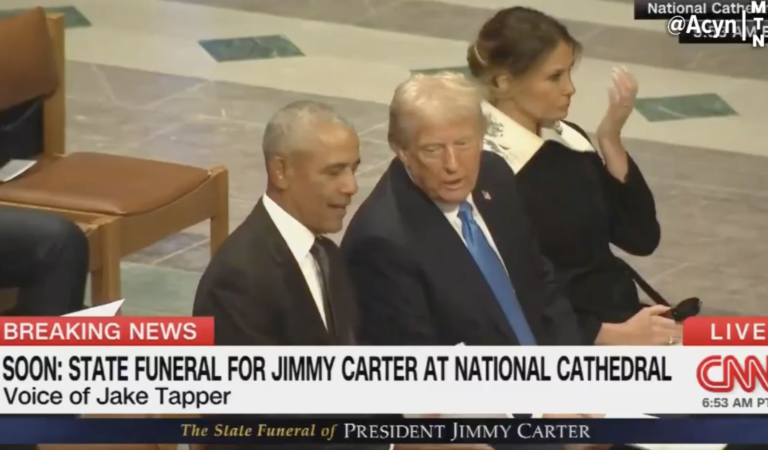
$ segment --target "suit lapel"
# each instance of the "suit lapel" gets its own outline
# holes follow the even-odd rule
[[[293,320],[299,323],[305,328],[307,337],[317,339],[327,344],[332,344],[333,340],[326,328],[305,278],[299,266],[285,241],[263,205],[261,201],[255,207],[253,215],[267,239],[271,253],[275,261],[281,268],[283,287],[287,295],[287,303],[286,308]]]
[[[393,185],[402,187],[405,192],[397,195],[407,210],[403,215],[420,237],[419,241],[425,248],[425,253],[433,258],[433,262],[443,273],[442,278],[448,283],[461,283],[461,291],[466,291],[470,296],[463,301],[478,303],[501,333],[516,339],[490,287],[466,246],[464,242],[440,209],[412,182],[401,162],[394,160],[392,170],[393,177],[399,178]]]

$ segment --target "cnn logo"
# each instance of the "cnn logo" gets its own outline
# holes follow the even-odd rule
[[[768,392],[768,357],[761,362],[756,356],[748,356],[742,359],[732,356],[721,356],[710,356],[701,361],[697,369],[697,380],[700,386],[707,391],[714,393],[730,393],[737,387],[747,393],[754,392],[758,385]]]

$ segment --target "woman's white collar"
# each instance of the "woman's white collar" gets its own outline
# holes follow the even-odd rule
[[[516,173],[523,168],[543,145],[545,140],[519,124],[489,103],[484,102],[482,108],[488,122],[488,129],[484,138],[484,149],[498,154],[504,158]],[[596,152],[595,148],[588,139],[579,132],[564,122],[558,121],[551,127],[567,146],[572,150],[580,152]]]

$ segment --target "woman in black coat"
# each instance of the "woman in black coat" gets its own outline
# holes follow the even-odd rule
[[[621,131],[633,109],[638,83],[625,68],[614,69],[608,110],[596,133],[597,150],[580,126],[565,121],[575,88],[571,79],[571,72],[580,52],[580,45],[558,21],[542,13],[525,7],[512,7],[499,12],[484,25],[476,41],[469,47],[468,60],[471,71],[489,90],[489,103],[483,106],[490,124],[485,141],[486,149],[502,155],[517,174],[518,186],[543,251],[556,267],[584,330],[585,343],[605,345],[671,345],[680,342],[682,327],[663,315],[669,310],[663,306],[645,307],[641,304],[635,284],[625,265],[611,252],[610,243],[631,254],[649,256],[658,246],[661,237],[653,196],[640,170],[622,145]]]

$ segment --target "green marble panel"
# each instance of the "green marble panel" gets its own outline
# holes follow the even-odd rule
[[[269,59],[304,56],[301,50],[290,41],[287,37],[280,35],[273,35],[269,36],[260,36],[225,39],[202,40],[198,43],[218,62],[258,60]]]
[[[735,116],[737,112],[731,108],[718,94],[709,93],[703,94],[649,98],[641,98],[636,100],[635,109],[650,122],[659,122],[700,118]]]

